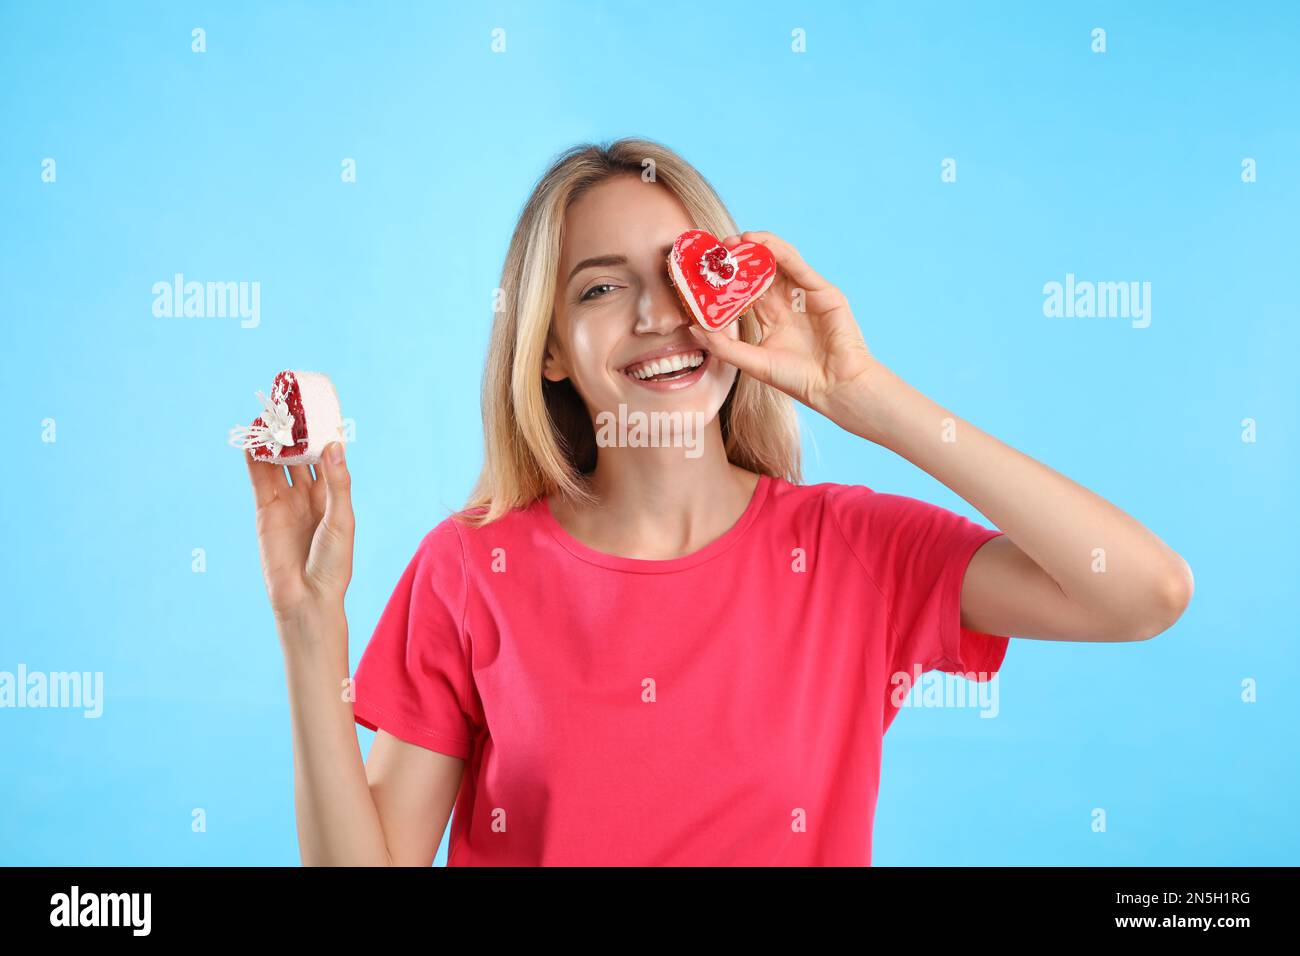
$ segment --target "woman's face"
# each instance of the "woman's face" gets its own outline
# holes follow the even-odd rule
[[[617,414],[620,403],[629,411],[701,412],[705,423],[717,416],[738,372],[700,347],[687,331],[692,319],[672,286],[667,269],[667,256],[676,236],[694,226],[684,206],[665,186],[642,181],[638,175],[619,175],[587,191],[568,208],[544,375],[554,382],[569,377],[593,416],[605,410]],[[738,337],[738,322],[721,334]]]

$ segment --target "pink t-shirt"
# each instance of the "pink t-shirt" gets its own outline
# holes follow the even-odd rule
[[[543,497],[478,530],[446,519],[423,539],[385,609],[355,673],[355,718],[362,725],[467,761],[451,822],[448,865],[869,865],[883,738],[916,674],[935,669],[989,680],[1003,660],[1010,639],[966,629],[960,623],[960,592],[966,565],[980,545],[1002,533],[920,500],[841,483],[798,485],[763,475],[741,519],[717,540],[690,555],[668,560],[631,559],[595,551],[565,532]]]

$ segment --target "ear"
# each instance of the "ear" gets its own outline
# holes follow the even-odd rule
[[[553,331],[548,333],[543,364],[543,378],[553,382],[560,382],[570,377],[566,364],[560,356],[558,346],[555,340]]]

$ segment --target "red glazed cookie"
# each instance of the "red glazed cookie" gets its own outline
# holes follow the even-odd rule
[[[729,249],[708,231],[693,229],[682,233],[675,241],[668,259],[669,273],[682,301],[698,324],[710,331],[720,331],[744,313],[749,306],[766,291],[774,279],[777,268],[774,256],[763,243],[743,242]]]

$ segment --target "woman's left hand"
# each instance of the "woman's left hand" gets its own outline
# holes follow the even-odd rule
[[[747,310],[755,316],[763,333],[760,345],[731,337],[729,330],[709,332],[692,323],[690,332],[702,345],[739,370],[782,391],[806,405],[833,418],[832,410],[844,404],[847,394],[861,385],[869,371],[879,365],[869,350],[843,293],[806,264],[794,247],[770,232],[758,231],[722,239],[729,249],[743,241],[763,243],[773,254],[779,269],[767,291]]]

